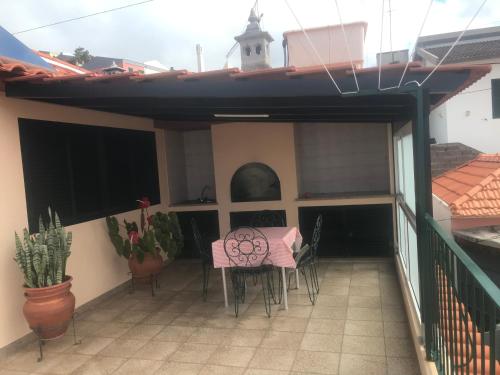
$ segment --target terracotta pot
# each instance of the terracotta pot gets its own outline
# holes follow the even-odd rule
[[[48,287],[38,288],[25,288],[25,296],[27,300],[24,305],[23,310],[24,315],[31,329],[42,339],[52,339],[64,335],[71,321],[75,307],[75,296],[70,292],[72,277],[68,275],[63,283]]]
[[[163,266],[163,259],[160,254],[154,254],[146,253],[144,259],[142,263],[140,263],[134,254],[128,261],[129,268],[131,272],[133,277],[140,280],[149,281],[152,274],[153,275],[157,275],[161,270]]]

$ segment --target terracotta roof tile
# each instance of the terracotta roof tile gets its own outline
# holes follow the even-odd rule
[[[500,216],[500,154],[480,154],[473,160],[459,167],[433,179],[433,193],[448,204],[453,214],[459,216]]]

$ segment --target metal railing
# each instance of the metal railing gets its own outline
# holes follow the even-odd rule
[[[430,215],[425,216],[425,234],[428,247],[422,256],[422,261],[425,266],[420,272],[425,272],[425,279],[426,297],[423,305],[424,321],[432,326],[431,337],[425,337],[425,343],[428,356],[435,362],[440,374],[472,374],[491,375],[500,374],[500,364],[497,359],[500,346],[496,336],[500,330],[500,290],[464,251],[434,220]]]

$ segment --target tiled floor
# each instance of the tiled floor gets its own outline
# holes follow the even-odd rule
[[[200,295],[200,266],[191,262],[175,262],[166,268],[161,277],[161,286],[155,298],[151,297],[147,287],[139,287],[134,294],[121,293],[110,298],[95,308],[78,317],[77,328],[82,344],[74,346],[72,335],[45,345],[45,360],[38,364],[36,344],[30,345],[0,364],[0,375],[37,373],[48,374],[228,374],[264,375],[269,374],[382,374],[407,375],[418,374],[418,366],[409,333],[400,290],[394,268],[390,261],[322,261],[320,268],[321,289],[317,304],[311,305],[304,287],[289,292],[289,310],[285,311],[274,305],[271,319],[266,317],[259,287],[251,287],[239,317],[235,319],[232,307],[224,309],[220,271],[212,272],[208,302],[203,302]]]

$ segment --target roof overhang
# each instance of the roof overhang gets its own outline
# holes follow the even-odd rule
[[[360,89],[357,94],[339,94],[322,67],[286,67],[253,72],[241,72],[235,68],[209,72],[193,73],[185,71],[173,71],[149,75],[123,74],[101,77],[80,76],[64,80],[51,78],[43,75],[29,78],[23,77],[6,80],[6,93],[7,97],[35,100],[64,105],[144,117],[173,122],[262,121],[270,122],[309,121],[352,122],[383,122],[407,120],[414,116],[415,102],[412,92],[417,85],[410,83],[394,89],[378,90],[378,67],[355,70]],[[428,80],[423,88],[429,93],[431,105],[437,105],[474,82],[490,71],[490,66],[443,66]],[[330,71],[343,92],[356,91],[354,76],[350,66],[330,66]],[[398,64],[383,67],[381,77],[381,88],[397,86],[405,65]],[[405,82],[422,81],[432,69],[411,63],[405,76]],[[215,114],[225,114],[223,120]]]

